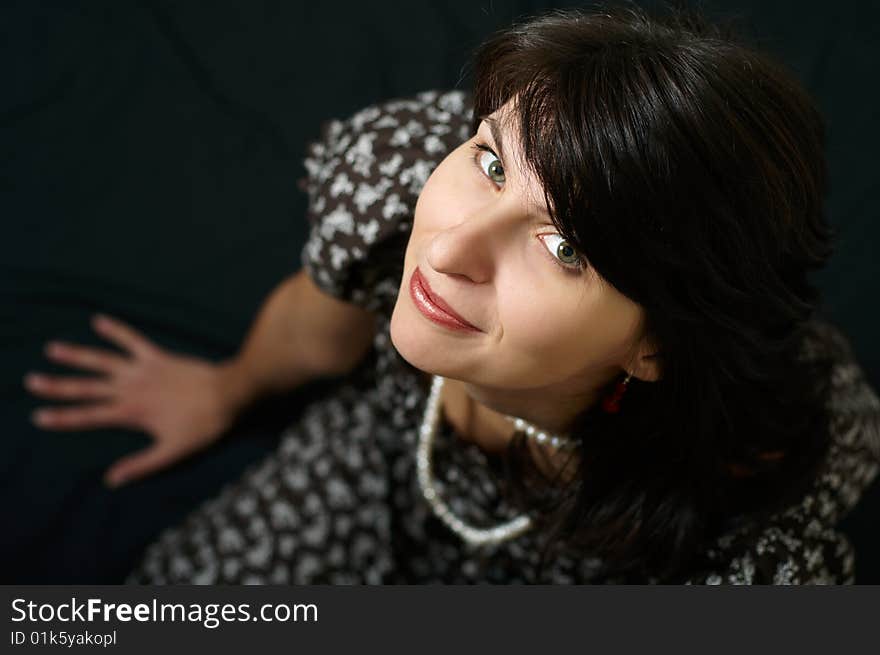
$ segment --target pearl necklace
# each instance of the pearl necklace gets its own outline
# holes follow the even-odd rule
[[[417,453],[417,476],[422,493],[435,515],[454,532],[470,545],[479,546],[498,543],[518,536],[529,529],[532,524],[531,518],[523,514],[513,519],[490,528],[476,528],[466,523],[456,516],[441,498],[431,478],[431,453],[440,417],[439,404],[441,391],[445,380],[442,376],[434,375],[420,431]],[[565,437],[550,434],[519,418],[507,416],[519,430],[524,430],[527,435],[542,444],[548,444],[556,448],[565,448],[574,447],[575,442]]]

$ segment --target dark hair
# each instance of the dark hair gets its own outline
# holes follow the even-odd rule
[[[669,581],[696,565],[709,540],[742,521],[762,521],[806,491],[817,474],[830,442],[826,401],[829,360],[803,357],[803,344],[818,308],[819,294],[807,277],[829,260],[836,236],[822,215],[826,178],[823,120],[808,95],[782,66],[692,10],[670,9],[658,16],[628,4],[596,11],[556,10],[516,24],[489,37],[474,56],[474,134],[481,119],[512,99],[525,161],[541,182],[555,227],[582,253],[595,274],[644,308],[644,330],[659,346],[663,377],[654,383],[632,379],[616,415],[592,406],[577,419],[574,432],[581,444],[577,475],[571,484],[546,485],[522,438],[513,440],[505,456],[508,481],[522,504],[533,509],[549,536],[544,555],[561,543],[602,559],[609,575],[646,575]]]

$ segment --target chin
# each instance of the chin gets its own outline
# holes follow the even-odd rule
[[[432,350],[436,357],[437,347],[424,328],[416,319],[420,318],[412,315],[402,306],[407,300],[399,296],[389,323],[389,331],[392,344],[401,357],[414,367],[429,373],[435,373],[431,355]]]
[[[461,374],[461,360],[454,357],[461,352],[455,345],[443,339],[442,334],[427,323],[425,319],[417,314],[417,310],[407,305],[409,298],[399,298],[392,314],[389,326],[390,338],[393,346],[403,359],[412,366],[426,373],[439,375],[450,378],[458,378]]]

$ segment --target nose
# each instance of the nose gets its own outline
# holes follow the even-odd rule
[[[427,250],[427,261],[436,271],[455,276],[462,276],[476,283],[485,283],[492,279],[504,251],[509,248],[517,227],[521,225],[524,214],[521,207],[514,202],[508,202],[502,197],[483,205],[466,215],[463,220],[435,234]]]

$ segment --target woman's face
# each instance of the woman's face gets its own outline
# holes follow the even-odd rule
[[[490,394],[509,390],[511,396],[535,398],[534,393],[593,400],[593,392],[632,364],[633,349],[640,334],[642,309],[602,280],[556,231],[547,213],[540,185],[518,164],[521,154],[515,130],[505,120],[511,107],[509,103],[482,122],[475,136],[450,153],[432,173],[419,197],[405,257],[403,278],[391,322],[391,340],[403,358],[420,370],[463,381]],[[436,306],[443,303],[471,327],[467,327]]]

